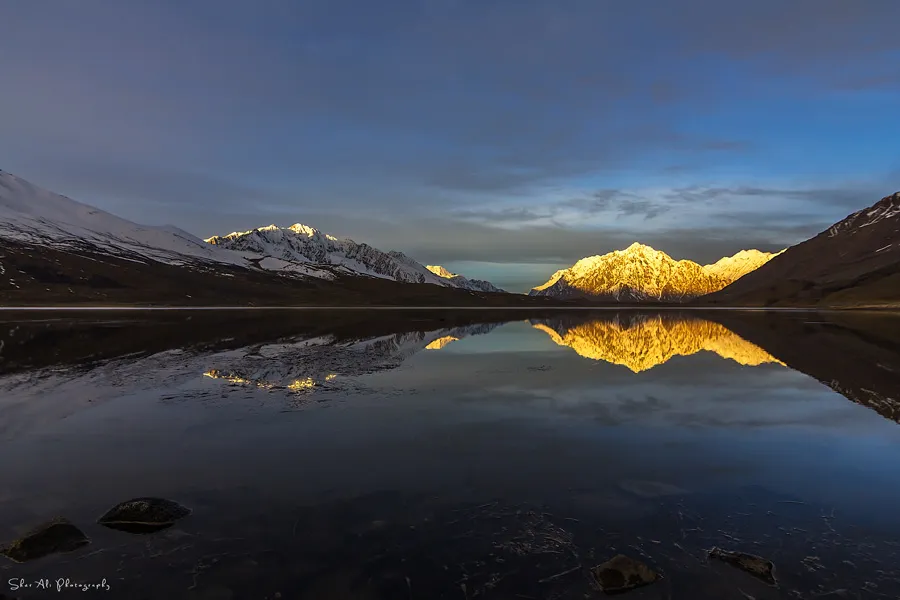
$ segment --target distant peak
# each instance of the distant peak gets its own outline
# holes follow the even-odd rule
[[[426,268],[437,276],[448,279],[451,279],[458,276],[439,265],[426,265]]]

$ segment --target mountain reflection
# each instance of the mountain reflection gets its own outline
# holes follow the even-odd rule
[[[228,368],[211,368],[203,372],[204,377],[221,381],[234,386],[254,387],[265,390],[284,390],[296,393],[328,388],[330,383],[340,375],[354,376],[397,367],[404,361],[422,350],[438,350],[453,342],[469,336],[489,333],[501,324],[493,323],[440,329],[435,331],[415,331],[353,341],[340,341],[330,336],[299,340],[293,343],[266,344],[258,347],[240,357],[237,362]]]
[[[438,350],[443,348],[450,343],[454,342],[459,340],[459,338],[452,336],[448,335],[440,338],[428,344],[425,348],[427,350]]]
[[[608,319],[595,318],[589,321],[561,318],[529,321],[534,328],[544,332],[558,345],[570,347],[580,356],[624,366],[636,374],[666,362],[675,356],[688,356],[703,351],[711,352],[746,366],[757,366],[767,363],[784,364],[758,346],[744,339],[722,325],[710,321],[678,315],[651,314],[614,315]]]
[[[339,394],[370,392],[366,375],[398,368],[416,355],[426,355],[422,363],[407,366],[421,377],[435,375],[491,388],[520,386],[521,372],[512,365],[528,360],[532,340],[545,347],[545,334],[560,346],[561,365],[570,348],[576,353],[568,363],[579,363],[586,359],[624,366],[631,373],[643,373],[678,356],[695,356],[705,351],[747,366],[778,364],[808,375],[843,396],[900,423],[900,316],[884,312],[648,311],[557,311],[531,315],[467,312],[330,314],[290,313],[276,317],[213,312],[187,316],[164,313],[125,318],[35,319],[10,322],[0,329],[0,435],[21,431],[121,397],[123,386],[137,394],[165,388],[182,390],[166,394],[166,399],[214,399],[226,396],[225,388],[279,392],[289,397],[292,404]],[[562,377],[563,367],[527,364],[527,371],[534,381],[546,377],[546,388]],[[508,330],[486,341],[463,344],[459,351],[445,356],[440,350],[461,339],[488,334],[505,323],[513,323]],[[466,362],[466,355],[486,350],[476,361]],[[492,375],[481,380],[482,368]]]

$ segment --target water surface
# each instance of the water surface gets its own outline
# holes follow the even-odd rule
[[[4,315],[0,352],[0,540],[12,540],[47,519],[64,515],[92,538],[90,546],[24,563],[0,562],[6,595],[34,599],[50,593],[36,588],[9,589],[8,580],[108,581],[109,589],[65,593],[120,598],[600,598],[588,569],[620,553],[643,561],[664,576],[660,582],[627,593],[633,598],[897,598],[900,594],[896,551],[900,550],[900,462],[898,317],[886,314],[569,312],[532,315],[409,312],[398,315],[275,311],[265,313]],[[157,533],[138,535],[97,526],[96,518],[118,502],[141,496],[167,497],[193,509],[191,515]],[[706,556],[714,546],[758,554],[774,561],[778,583],[773,587]]]

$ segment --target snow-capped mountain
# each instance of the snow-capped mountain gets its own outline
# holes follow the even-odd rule
[[[754,305],[800,305],[819,304],[841,306],[872,306],[895,305],[900,298],[900,191],[883,198],[868,208],[855,212],[812,238],[789,248],[769,262],[709,298],[709,302]]]
[[[43,189],[7,172],[0,171],[0,237],[18,242],[69,250],[90,250],[138,260],[148,259],[171,264],[183,264],[196,261],[246,265],[246,260],[238,254],[211,246],[200,239],[174,226],[146,226],[137,224],[93,207]]]
[[[326,234],[313,227],[298,223],[286,228],[271,225],[243,232],[234,232],[225,236],[214,236],[206,240],[210,245],[235,251],[263,268],[302,271],[324,265],[335,266],[349,273],[365,275],[412,283],[427,283],[448,287],[485,291],[500,291],[486,282],[474,281],[452,275],[446,277],[433,271],[400,252],[384,252],[367,244]],[[484,284],[494,289],[486,289],[478,286]]]
[[[439,277],[450,280],[457,287],[478,291],[501,293],[505,291],[484,280],[474,279],[469,279],[461,275],[452,273],[440,265],[426,265],[427,269]]]
[[[403,282],[422,283],[479,291],[499,291],[486,282],[472,281],[465,278],[445,278],[434,274],[424,266],[400,252],[383,252],[368,245],[324,234],[314,228],[299,224],[286,228],[271,226],[203,240],[175,226],[145,226],[127,220],[91,206],[43,189],[8,172],[0,171],[0,239],[32,247],[49,248],[66,252],[112,256],[144,264],[157,262],[169,265],[216,268],[216,264],[329,280],[339,275],[366,275]]]
[[[777,253],[768,253],[753,249],[748,250],[742,250],[732,256],[724,257],[716,262],[703,267],[704,271],[710,274],[715,275],[729,284],[739,279],[745,275],[757,269],[775,257],[785,251],[783,250]]]
[[[674,260],[665,253],[636,242],[626,249],[581,259],[570,268],[557,271],[546,283],[531,290],[530,295],[564,298],[591,298],[621,302],[662,301],[684,301],[717,291],[775,256],[754,250],[741,252],[704,267],[690,260]]]

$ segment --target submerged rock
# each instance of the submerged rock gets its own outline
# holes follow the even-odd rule
[[[125,531],[131,533],[149,533],[161,530],[171,526],[178,520],[190,514],[191,510],[173,501],[161,498],[143,497],[123,502],[115,506],[97,520],[98,524],[114,529]]]
[[[717,559],[742,570],[771,585],[776,585],[776,580],[774,574],[774,563],[771,561],[758,556],[740,552],[728,551],[715,547],[709,551],[709,557]]]
[[[82,531],[65,518],[58,517],[35,528],[21,538],[7,545],[0,547],[0,553],[13,561],[20,563],[38,559],[54,553],[71,552],[86,545],[91,542]]]
[[[618,593],[651,584],[661,579],[660,575],[641,562],[620,554],[606,562],[592,568],[591,572],[598,587],[605,593]]]

